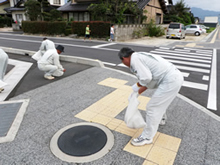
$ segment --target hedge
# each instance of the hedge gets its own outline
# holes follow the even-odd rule
[[[110,35],[110,22],[96,21],[80,22],[82,21],[77,22],[79,21],[73,21],[71,27],[72,25],[72,32],[73,34],[77,34],[79,36],[84,36],[85,34],[85,30],[87,25],[90,25],[90,29],[91,31],[90,35],[93,37],[97,37],[101,38],[106,37]]]
[[[66,27],[67,23],[64,21],[49,22],[45,21],[22,21],[22,28],[23,32],[28,33],[35,34],[39,34],[58,35],[64,34],[65,32]]]
[[[12,25],[12,18],[8,17],[1,17],[0,15],[0,27],[6,27],[4,26],[11,27]]]

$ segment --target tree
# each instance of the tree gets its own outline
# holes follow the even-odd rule
[[[88,8],[88,9],[92,16],[93,20],[111,21],[113,23],[122,23],[125,21],[126,15],[129,15],[136,18],[141,17],[142,17],[143,13],[143,11],[137,7],[137,3],[133,2],[129,0],[99,0],[99,3],[93,4],[91,4]]]
[[[166,14],[164,17],[164,22],[169,22],[167,21],[172,22],[170,21],[175,22],[179,22],[185,24],[185,25],[190,24],[195,22],[194,19],[194,18],[193,14],[189,12],[189,7],[185,4],[184,0],[179,0],[172,8],[169,14]]]
[[[39,2],[35,0],[29,0],[27,1],[26,1],[24,5],[25,7],[26,15],[28,15],[30,20],[33,21],[39,20],[37,19],[40,17],[41,13],[41,7],[40,2]]]

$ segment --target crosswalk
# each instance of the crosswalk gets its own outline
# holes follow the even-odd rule
[[[170,48],[160,47],[151,51],[150,52],[150,53],[161,56],[162,57],[166,59],[175,65],[182,73],[184,77],[184,81],[183,86],[187,88],[195,89],[204,91],[208,92],[207,108],[213,110],[217,110],[217,106],[216,79],[217,81],[216,72],[216,50],[214,49],[210,49],[204,50],[206,49],[186,48]],[[123,67],[123,63],[116,65]],[[197,77],[193,79],[192,77],[196,77],[195,76]]]

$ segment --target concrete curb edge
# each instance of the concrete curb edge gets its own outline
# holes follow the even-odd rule
[[[60,60],[63,61],[76,63],[88,65],[97,67],[101,67],[101,68],[105,67],[103,63],[103,62],[99,61],[101,60],[96,60],[92,59],[79,57],[67,55],[60,55]],[[35,53],[37,52],[34,51],[25,50],[21,49],[17,49],[6,47],[0,47],[7,53],[13,53],[21,55],[31,56]]]

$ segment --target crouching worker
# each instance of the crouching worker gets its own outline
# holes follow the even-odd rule
[[[147,89],[155,89],[155,90],[150,100],[147,105],[146,110],[146,125],[142,133],[139,137],[135,138],[131,141],[132,145],[136,146],[140,146],[152,143],[155,135],[158,129],[159,124],[161,123],[168,107],[174,99],[178,93],[180,89],[183,82],[183,77],[180,71],[171,63],[159,56],[148,53],[142,52],[134,52],[131,48],[122,48],[118,54],[119,57],[126,66],[130,68],[131,72],[135,74],[138,79],[138,82],[132,86],[133,91],[140,94]],[[165,121],[162,123],[165,124]]]
[[[53,80],[55,77],[59,77],[63,75],[65,71],[65,70],[60,63],[59,58],[59,54],[60,54],[64,51],[64,47],[61,45],[59,45],[55,48],[57,49],[50,49],[46,51],[42,57],[38,62],[38,66],[39,70],[44,71],[45,73],[44,78],[49,80]]]

